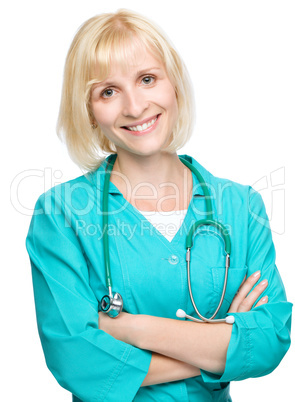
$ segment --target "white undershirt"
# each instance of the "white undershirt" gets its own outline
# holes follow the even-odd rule
[[[173,238],[181,226],[186,215],[187,209],[186,210],[174,211],[165,212],[149,211],[139,211],[163,236],[167,238],[167,240],[171,242]]]

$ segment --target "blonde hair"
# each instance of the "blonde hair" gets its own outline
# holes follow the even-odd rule
[[[117,61],[127,67],[136,42],[143,43],[152,54],[163,62],[168,76],[175,89],[178,107],[178,118],[172,133],[169,144],[163,151],[174,153],[188,141],[191,135],[195,118],[195,109],[191,83],[185,65],[170,42],[156,25],[139,14],[120,8],[116,13],[101,14],[90,19],[81,26],[74,38],[67,55],[65,66],[61,101],[57,127],[58,136],[65,141],[71,158],[84,170],[89,171],[95,170],[105,158],[108,153],[116,153],[116,146],[103,133],[99,127],[93,130],[92,125],[93,118],[90,105],[91,89],[93,85],[105,79],[109,74],[111,62]]]

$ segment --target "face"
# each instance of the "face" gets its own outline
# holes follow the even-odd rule
[[[142,47],[137,49],[135,61],[125,70],[118,65],[113,65],[109,77],[92,88],[91,99],[92,114],[105,136],[115,144],[118,153],[123,152],[146,156],[158,153],[169,144],[170,137],[177,119],[178,109],[175,90],[167,75],[164,65]]]

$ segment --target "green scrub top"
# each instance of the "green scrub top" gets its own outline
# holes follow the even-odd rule
[[[38,331],[48,367],[60,385],[84,402],[113,401],[231,401],[228,382],[266,375],[275,369],[289,348],[292,304],[287,302],[284,287],[275,263],[275,252],[268,220],[261,195],[248,186],[215,177],[190,156],[182,155],[200,171],[210,191],[215,218],[226,225],[231,236],[232,245],[231,262],[225,299],[216,318],[225,317],[232,301],[244,277],[261,269],[261,280],[267,279],[269,284],[265,292],[269,298],[269,303],[244,313],[236,313],[224,373],[219,375],[201,370],[201,375],[193,378],[150,386],[141,387],[150,365],[152,353],[117,340],[98,328],[99,300],[107,293],[103,252],[101,208],[107,158],[97,170],[57,186],[40,196],[36,204],[26,243],[31,262]],[[204,218],[206,209],[203,190],[193,174],[193,194],[183,223],[171,243],[128,201],[111,181],[109,191],[109,242],[113,291],[122,294],[125,311],[132,314],[143,314],[176,319],[176,309],[184,309],[189,315],[196,316],[188,293],[185,240],[188,230],[195,221]],[[201,314],[211,317],[217,306],[221,296],[225,267],[224,244],[214,228],[203,227],[195,239],[191,254],[191,282],[195,300]]]

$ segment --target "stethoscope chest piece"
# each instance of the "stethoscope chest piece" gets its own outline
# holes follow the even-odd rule
[[[111,297],[108,295],[103,296],[101,300],[100,306],[102,311],[112,318],[116,318],[121,312],[123,308],[123,301],[122,297],[119,293],[115,293],[113,297]]]

